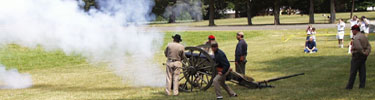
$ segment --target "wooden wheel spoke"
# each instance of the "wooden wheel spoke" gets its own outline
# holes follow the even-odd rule
[[[211,66],[208,66],[199,68],[200,69],[207,69],[211,68]]]
[[[195,91],[204,90],[208,89],[212,85],[214,69],[214,61],[208,53],[202,49],[197,47],[186,47],[185,50],[185,54],[188,55],[189,55],[187,59],[184,59],[183,64],[182,72],[183,72],[186,82],[184,82],[186,86],[187,87],[183,89],[185,90],[190,91]],[[182,77],[180,80],[184,81]]]
[[[196,66],[201,66],[203,64],[205,64],[203,63],[207,61],[206,60],[202,60],[196,64],[198,65]]]

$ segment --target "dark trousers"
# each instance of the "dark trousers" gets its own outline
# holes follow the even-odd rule
[[[235,64],[236,68],[236,72],[241,74],[245,75],[245,69],[246,61],[241,62],[239,61],[238,60],[236,66]]]
[[[353,56],[351,61],[351,65],[350,74],[349,80],[346,87],[348,89],[352,89],[354,84],[355,79],[357,74],[358,71],[359,73],[359,79],[360,81],[359,88],[363,88],[365,87],[366,77],[366,67],[365,62],[366,64],[367,57],[363,55],[359,56]]]

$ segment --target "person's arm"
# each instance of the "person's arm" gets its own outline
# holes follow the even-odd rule
[[[242,47],[242,43],[240,41],[238,45],[240,46],[236,46],[236,51],[235,52],[237,53],[236,56],[240,56],[240,58],[238,59],[236,57],[236,60],[239,60],[241,61],[241,57],[243,54]],[[237,64],[237,61],[236,62]]]
[[[224,74],[229,70],[230,64],[228,60],[225,56],[226,55],[222,55],[221,60],[222,58],[222,63],[223,69],[222,74]]]
[[[365,19],[364,18],[364,22],[366,26],[367,27],[369,23],[369,20]]]
[[[167,46],[164,52],[166,58],[168,55],[169,50],[168,52],[169,49],[168,46]]]
[[[368,45],[366,50],[364,50],[364,54],[367,56],[370,54],[371,50],[371,46],[369,42],[368,41]]]
[[[246,44],[242,44],[242,48],[241,46],[242,50],[242,53],[240,57],[240,61],[243,62],[244,62],[245,58],[245,55],[247,55],[247,45]]]
[[[182,49],[180,54],[181,60],[187,59],[186,58],[186,56],[184,50],[184,46],[183,49]]]

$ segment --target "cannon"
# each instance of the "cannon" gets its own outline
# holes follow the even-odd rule
[[[216,64],[214,60],[214,56],[207,53],[202,47],[203,46],[198,46],[196,47],[185,47],[185,53],[186,57],[187,58],[182,61],[182,77],[180,77],[179,82],[180,80],[179,90],[182,91],[188,92],[199,91],[204,91],[211,87],[214,78],[217,73],[216,68],[215,69]],[[295,74],[271,79],[257,82],[251,77],[243,75],[239,73],[232,71],[227,76],[227,80],[249,88],[260,88],[275,87],[268,84],[270,82],[297,76],[302,75],[304,75],[304,73]]]

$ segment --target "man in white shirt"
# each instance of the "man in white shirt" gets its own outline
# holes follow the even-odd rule
[[[350,21],[350,27],[353,27],[354,25],[358,25],[358,18],[355,14],[352,19],[348,20],[349,23]],[[353,34],[351,30],[350,34],[350,38],[353,38]]]

